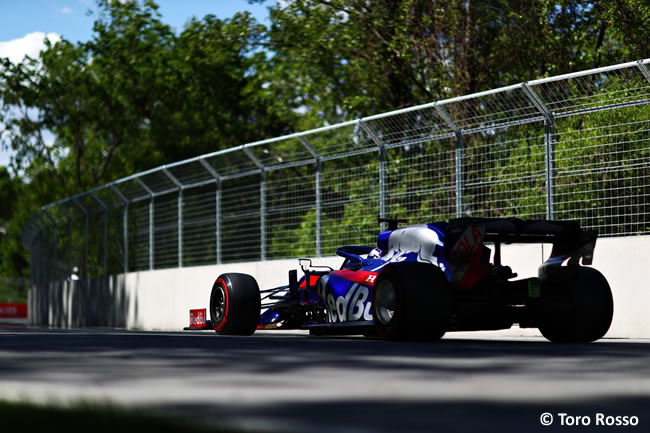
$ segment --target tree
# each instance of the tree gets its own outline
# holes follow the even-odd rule
[[[24,188],[20,178],[12,177],[6,167],[0,166],[0,277],[7,276],[16,276],[23,275],[26,270],[25,251],[21,241],[22,227],[22,218],[16,218],[17,202]]]
[[[160,18],[158,7],[153,1],[131,2],[100,0],[92,40],[74,44],[65,40],[53,44],[46,40],[46,48],[37,58],[14,64],[7,59],[0,59],[0,119],[2,144],[16,151],[12,166],[15,173],[24,173],[27,192],[19,199],[20,214],[33,212],[44,204],[93,188],[129,174],[190,157],[291,131],[290,123],[295,116],[278,108],[276,98],[267,87],[268,71],[265,52],[254,49],[263,29],[247,14],[238,14],[229,20],[220,20],[212,16],[192,20],[178,37]]]
[[[628,60],[633,51],[638,58],[647,55],[648,32],[648,7],[636,0],[619,0],[616,5],[577,0],[508,2],[504,0],[475,1],[405,0],[382,0],[369,3],[363,0],[295,0],[271,7],[271,24],[268,43],[275,54],[272,61],[276,74],[273,84],[276,91],[307,113],[316,124],[362,116],[490,89],[546,76],[555,75]],[[635,48],[624,46],[623,41],[632,43]]]
[[[17,180],[12,179],[6,167],[0,166],[0,202],[2,205],[0,208],[0,227],[4,226],[13,214],[18,191]]]

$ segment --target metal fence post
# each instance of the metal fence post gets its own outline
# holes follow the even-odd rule
[[[181,188],[178,193],[178,205],[177,203],[178,209],[178,266],[183,268],[183,230],[184,226],[183,219],[183,189]]]
[[[72,230],[72,218],[65,209],[65,208],[58,204],[57,203],[57,207],[63,212],[66,217],[68,224],[68,228],[69,250],[69,255],[68,268],[65,275],[69,275],[72,271],[73,267],[73,253]]]
[[[443,106],[436,103],[434,106],[440,116],[454,132],[456,138],[455,145],[455,173],[456,195],[456,217],[459,218],[463,216],[464,212],[464,145],[464,140],[463,131]]]
[[[178,189],[178,201],[177,205],[178,207],[177,211],[178,227],[178,268],[183,266],[183,200],[183,194],[184,188],[182,184],[167,168],[163,167],[162,171],[175,185]]]
[[[462,132],[456,132],[455,160],[456,184],[456,216],[459,218],[463,216],[464,196],[463,194],[464,190],[464,164],[463,160],[464,156],[464,144]]]
[[[247,147],[243,147],[243,151],[260,170],[260,210],[261,252],[260,256],[262,261],[266,260],[267,256],[266,222],[266,170],[264,165]]]
[[[128,236],[129,230],[128,222],[129,208],[129,204],[127,201],[124,205],[123,218],[123,234],[124,240],[123,238],[124,248],[124,258],[123,256],[124,263],[123,265],[125,274],[129,272],[129,240]]]
[[[204,168],[214,177],[216,186],[215,197],[215,229],[216,233],[215,243],[216,263],[221,265],[221,179],[219,175],[216,171],[205,159],[202,158],[198,160]]]
[[[553,113],[549,110],[547,105],[539,94],[531,87],[526,83],[522,83],[521,88],[534,105],[544,116],[544,135],[545,157],[546,204],[546,219],[551,221],[555,217],[554,194],[555,153],[554,136],[555,121]]]
[[[53,235],[52,240],[54,246],[53,250],[54,263],[55,273],[54,278],[49,279],[52,280],[57,278],[58,262],[58,224],[56,220],[47,210],[43,208],[42,211],[45,216],[52,222],[53,231]]]
[[[58,251],[59,242],[58,237],[58,225],[56,222],[54,225],[53,239],[54,251],[54,279],[60,278],[59,277],[59,272]]]
[[[319,258],[322,256],[322,208],[321,185],[322,159],[318,157],[316,162],[315,195],[316,217],[316,257]]]
[[[221,211],[222,203],[222,188],[221,181],[218,175],[217,176],[215,198],[215,220],[216,242],[215,248],[216,250],[216,263],[221,265],[222,261],[221,243],[222,239],[222,215]]]
[[[129,267],[128,265],[129,261],[129,255],[128,253],[129,249],[128,232],[128,209],[129,201],[122,193],[114,184],[110,184],[111,189],[118,195],[123,202],[124,207],[123,216],[123,245],[124,243],[123,269],[125,274],[128,273]]]
[[[103,245],[104,249],[103,250],[103,275],[109,275],[108,262],[108,231],[109,217],[108,208],[104,208],[104,231],[103,236],[104,234]]]
[[[149,269],[152,270],[154,269],[154,250],[155,246],[154,239],[154,193],[140,178],[136,178],[136,180],[145,191],[149,194],[150,198],[149,209]]]
[[[36,262],[34,266],[35,271],[35,275],[32,276],[32,281],[35,283],[39,283],[42,281],[43,265],[43,230],[37,236],[37,251],[36,258],[37,256]]]
[[[380,218],[386,218],[386,201],[387,197],[386,188],[386,172],[387,158],[385,146],[379,135],[374,132],[370,127],[360,120],[358,124],[368,135],[375,144],[379,152],[379,213]]]
[[[50,226],[46,220],[42,217],[42,212],[36,212],[36,216],[42,229],[40,235],[40,241],[41,243],[39,251],[39,266],[38,279],[33,281],[40,283],[46,280],[46,274],[47,270],[45,265],[47,256],[46,249],[49,245],[50,233]]]
[[[155,196],[151,195],[149,207],[149,243],[150,247],[149,254],[149,269],[152,270],[154,269],[154,256],[155,258],[154,251],[155,246],[154,239],[155,241],[154,234],[154,197]]]
[[[322,204],[321,187],[322,165],[322,158],[319,153],[315,150],[304,136],[299,136],[298,138],[306,149],[312,154],[316,162],[315,185],[315,196],[316,218],[316,257],[322,257]]]
[[[104,211],[103,249],[103,271],[102,275],[108,275],[108,208],[103,201],[92,192],[90,194],[100,205]]]
[[[555,171],[555,146],[553,138],[554,134],[554,119],[550,116],[544,120],[545,138],[545,154],[546,176],[546,195],[547,207],[546,216],[548,220],[554,219],[555,215],[554,193],[555,187],[555,181],[554,177]]]
[[[85,221],[84,230],[84,256],[83,261],[84,277],[89,279],[90,273],[88,267],[88,245],[89,229],[89,216],[87,211],[84,207],[76,198],[72,200],[75,204],[84,214],[84,223]],[[81,275],[78,276],[81,277]]]
[[[32,277],[32,281],[35,283],[40,283],[46,281],[46,277],[45,277],[47,269],[46,268],[44,249],[44,245],[45,240],[49,237],[49,233],[46,238],[45,233],[46,229],[49,232],[49,229],[50,225],[42,218],[41,212],[37,212],[35,216],[41,229],[38,236],[39,246],[38,252],[36,255],[38,261],[37,264],[37,275]]]
[[[261,179],[260,186],[260,220],[261,242],[261,260],[263,261],[267,259],[267,249],[266,226],[266,173],[262,168],[260,175]]]
[[[648,82],[650,82],[650,72],[647,67],[643,62],[644,61],[638,61],[637,64],[637,66],[641,72]]]
[[[47,281],[48,267],[47,259],[48,255],[47,253],[47,249],[51,245],[49,244],[51,237],[51,227],[43,217],[41,212],[36,214],[43,228],[42,235],[40,239],[41,245],[39,251],[39,263],[40,267],[39,274],[38,283],[42,283]]]
[[[379,188],[380,218],[386,218],[386,167],[387,161],[385,148],[382,143],[379,149]]]

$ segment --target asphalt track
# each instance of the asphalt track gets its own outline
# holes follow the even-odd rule
[[[250,337],[220,337],[211,332],[139,332],[104,329],[64,330],[0,326],[0,399],[29,401],[63,405],[81,402],[97,402],[145,410],[217,429],[232,426],[250,431],[295,432],[437,432],[460,431],[502,432],[557,431],[650,431],[650,340],[606,340],[586,345],[555,345],[536,338],[501,340],[448,336],[439,343],[397,343],[375,339],[310,337],[304,334],[264,332]],[[607,416],[638,416],[637,427],[595,426],[597,413]],[[562,425],[559,414],[590,416],[591,424],[587,429]],[[545,411],[555,417],[552,426],[541,426],[540,417]]]

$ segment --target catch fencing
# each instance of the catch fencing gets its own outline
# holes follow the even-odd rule
[[[337,245],[373,243],[378,229],[377,216],[402,218],[411,223],[423,223],[463,216],[488,217],[514,216],[527,219],[576,219],[602,236],[626,236],[650,234],[650,59],[532,81],[382,114],[231,148],[149,170],[47,205],[29,219],[23,230],[23,240],[30,250],[33,283],[79,277],[83,278],[154,269],[334,254]]]

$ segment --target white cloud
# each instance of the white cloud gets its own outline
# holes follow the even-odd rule
[[[0,166],[7,166],[9,165],[12,154],[9,150],[0,149]]]
[[[7,57],[14,63],[18,63],[22,61],[26,55],[28,55],[33,58],[39,57],[37,56],[45,47],[44,40],[46,37],[53,43],[60,41],[61,39],[59,35],[55,33],[32,32],[21,38],[12,40],[5,42],[0,42],[0,57]]]
[[[66,15],[70,15],[74,12],[73,11],[69,6],[64,6],[63,8],[59,9],[59,12],[62,14]]]
[[[4,42],[0,42],[0,58],[7,57],[15,64],[21,62],[27,54],[35,59],[45,47],[44,40],[46,37],[53,43],[60,41],[61,39],[59,35],[55,33],[32,32],[21,38]],[[5,148],[0,145],[0,165],[8,165],[11,157],[16,153],[13,150]]]

